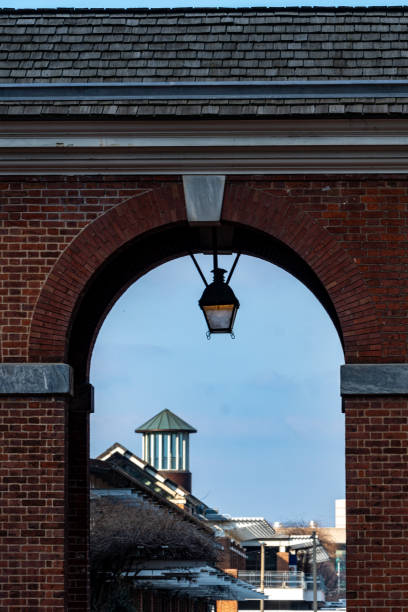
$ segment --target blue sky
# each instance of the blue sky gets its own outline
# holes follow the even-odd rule
[[[344,421],[339,394],[339,367],[343,360],[342,348],[332,322],[315,297],[297,280],[272,264],[255,258],[242,256],[230,283],[241,303],[235,324],[236,340],[226,336],[214,336],[208,342],[204,319],[197,303],[204,287],[189,257],[174,260],[150,272],[134,284],[115,305],[101,329],[93,354],[91,378],[96,390],[96,408],[91,420],[91,454],[95,456],[116,441],[141,455],[141,437],[134,429],[163,408],[169,408],[199,430],[191,439],[193,492],[208,504],[230,514],[264,516],[272,520],[318,520],[323,524],[333,523],[334,499],[344,497]],[[210,279],[211,257],[202,255],[198,258]],[[220,261],[225,268],[230,269],[233,258],[225,256]]]

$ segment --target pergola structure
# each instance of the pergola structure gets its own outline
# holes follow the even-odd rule
[[[338,332],[346,355],[340,381],[346,422],[347,550],[348,612],[400,611],[408,608],[407,531],[408,424],[407,309],[408,104],[407,10],[400,8],[154,10],[1,10],[0,15],[0,138],[1,358],[0,373],[2,610],[88,610],[88,423],[93,401],[88,369],[93,344],[102,321],[122,292],[149,269],[177,256],[209,250],[211,230],[216,225],[220,246],[224,251],[248,253],[281,266],[302,281],[324,305]]]

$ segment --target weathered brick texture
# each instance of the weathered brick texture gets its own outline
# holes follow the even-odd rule
[[[362,398],[349,399],[345,400],[346,416],[346,482],[347,504],[347,569],[348,608],[354,612],[401,612],[408,609],[408,570],[406,562],[408,550],[408,509],[407,502],[408,480],[408,399],[396,396],[391,398],[379,397],[370,400]]]
[[[296,250],[318,273],[330,294],[342,324],[347,362],[405,362],[407,357],[406,335],[408,330],[407,307],[407,281],[408,277],[407,228],[408,185],[405,177],[333,177],[283,176],[269,180],[255,178],[244,185],[237,178],[230,187],[230,192],[223,218],[233,221],[247,223],[264,231],[268,231]],[[256,197],[250,195],[251,190],[256,190]],[[248,197],[252,205],[247,207]]]
[[[4,177],[0,183],[0,243],[2,263],[0,293],[2,303],[0,324],[2,329],[1,346],[1,361],[26,361],[28,354],[28,333],[31,322],[33,309],[46,280],[56,262],[64,250],[85,227],[119,204],[152,190],[152,181],[134,181],[118,182],[113,178],[99,180],[83,177],[78,178],[42,179],[31,177],[18,181],[15,177],[8,183]],[[102,263],[93,259],[109,240],[110,228],[104,227],[104,235],[94,236],[88,242],[90,262]],[[151,223],[160,219],[160,211],[155,212],[151,221],[147,212],[149,200],[145,197],[142,211],[134,207],[140,220],[139,231],[148,230]],[[88,263],[75,260],[75,254],[70,253],[67,267],[72,270],[75,265]],[[56,287],[56,291],[64,291],[64,287]],[[128,219],[121,219],[125,225]]]
[[[1,537],[0,552],[0,609],[14,611],[38,610],[51,612],[64,611],[64,569],[65,557],[64,534],[65,510],[65,444],[66,402],[34,398],[0,400],[0,495],[1,499],[0,528]]]
[[[217,601],[216,606],[216,612],[238,612],[238,603],[235,601],[225,600],[223,601]],[[257,601],[255,605],[259,603]]]
[[[237,542],[233,541],[228,537],[218,537],[217,539],[219,543],[223,548],[219,555],[217,566],[224,571],[231,574],[232,576],[237,577],[238,570],[246,570],[246,555],[245,551]]]
[[[154,263],[147,244],[159,244],[164,232],[187,228],[181,177],[28,177],[0,182],[0,313],[2,361],[68,361],[72,339],[72,322],[94,279],[109,269],[110,261],[132,241],[147,240],[143,253],[145,270]],[[407,222],[408,188],[407,176],[332,176],[230,177],[227,182],[222,222],[256,230],[289,246],[317,274],[335,308],[343,334],[346,363],[407,362]],[[72,404],[69,411],[63,400],[24,398],[2,401],[0,482],[2,505],[1,582],[3,610],[39,610],[87,609],[87,490],[88,416]],[[346,442],[349,545],[349,612],[400,612],[408,607],[408,590],[404,567],[407,495],[406,399],[369,400],[363,397],[346,401]],[[63,595],[65,569],[68,592]],[[85,351],[91,353],[91,340]]]

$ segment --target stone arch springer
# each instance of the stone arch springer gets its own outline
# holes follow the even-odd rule
[[[70,342],[75,316],[80,310],[87,292],[117,254],[124,253],[132,242],[145,238],[160,249],[160,231],[167,230],[167,240],[175,242],[191,230],[186,217],[183,189],[181,183],[173,183],[147,190],[117,205],[86,226],[63,252],[51,271],[37,301],[32,320],[29,339],[29,362],[50,363],[70,362]],[[221,223],[257,232],[265,238],[265,243],[270,239],[290,250],[311,269],[320,282],[333,306],[334,317],[338,317],[338,329],[348,363],[359,362],[359,354],[365,354],[364,361],[370,362],[369,347],[379,345],[379,324],[376,320],[374,304],[357,265],[337,240],[308,214],[282,199],[253,187],[226,181]],[[124,279],[99,313],[99,321],[93,333],[94,338],[105,316],[121,293],[141,274],[171,258],[186,254],[190,248],[185,243],[168,251],[164,250],[157,260],[149,262],[145,257],[141,269],[135,268],[133,278]],[[260,246],[257,253],[250,253],[243,244],[243,251],[271,260],[267,249]],[[93,344],[93,338],[89,343],[91,351]]]

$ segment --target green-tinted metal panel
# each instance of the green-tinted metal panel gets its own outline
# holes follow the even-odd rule
[[[196,433],[197,430],[182,419],[167,409],[165,409],[153,417],[135,430],[138,433],[142,433],[154,431],[160,431],[183,432]]]

